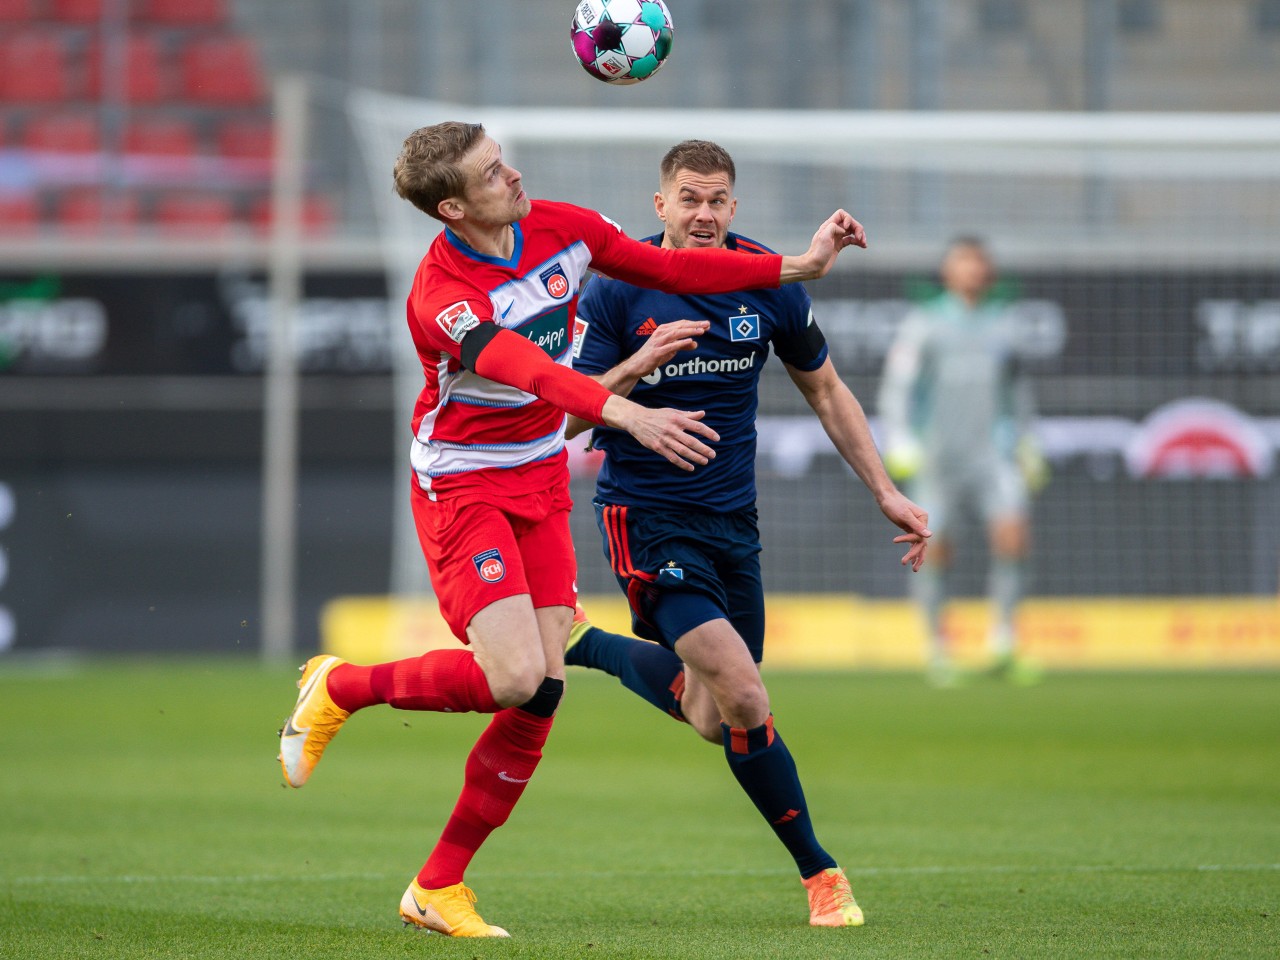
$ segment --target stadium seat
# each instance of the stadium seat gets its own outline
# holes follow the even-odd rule
[[[27,123],[22,136],[22,145],[31,150],[70,153],[90,153],[99,151],[102,147],[99,121],[96,114],[86,112],[41,115],[34,117]]]
[[[138,226],[140,205],[137,196],[131,193],[109,192],[97,189],[67,190],[57,199],[56,220],[59,227],[70,233],[115,233],[130,232]]]
[[[126,153],[171,156],[193,156],[197,153],[198,138],[192,124],[185,120],[177,118],[160,117],[136,120],[130,124],[125,133],[124,144]]]
[[[231,37],[215,37],[191,42],[182,54],[183,92],[188,99],[202,104],[225,105],[240,105],[257,104],[264,101],[266,91],[256,45],[249,38]]]
[[[162,196],[157,203],[154,216],[155,225],[162,231],[169,234],[216,235],[226,232],[233,222],[233,206],[227,197],[217,194],[175,193]]]
[[[226,0],[138,0],[135,6],[135,19],[160,24],[178,26],[215,26],[226,22]]]
[[[302,219],[303,230],[307,237],[313,238],[331,234],[336,220],[335,208],[332,200],[326,196],[311,193],[304,198]],[[270,196],[264,196],[254,201],[250,215],[250,220],[256,230],[263,232],[269,231],[273,222],[271,200]]]
[[[145,33],[133,33],[128,36],[125,51],[125,96],[132,103],[154,103],[166,99],[170,90],[168,67],[162,46],[155,36]],[[104,44],[96,39],[90,46],[88,60],[88,84],[89,96],[96,99],[105,95],[106,91],[103,81]]]
[[[52,0],[50,7],[50,13],[55,20],[65,23],[86,24],[100,22],[102,15],[102,0]]]
[[[29,23],[35,18],[35,5],[33,0],[0,0],[0,22],[21,23]]]
[[[218,153],[222,156],[237,159],[265,160],[271,158],[273,151],[273,125],[269,119],[231,119],[223,123],[217,134]]]
[[[0,235],[28,234],[36,231],[40,219],[40,208],[36,197],[30,194],[0,193]]]
[[[67,62],[66,51],[59,33],[32,31],[13,35],[0,41],[0,99],[12,102],[56,102],[69,98],[73,93]]]

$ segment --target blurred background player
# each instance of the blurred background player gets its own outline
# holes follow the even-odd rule
[[[445,225],[419,266],[408,301],[408,324],[426,376],[413,416],[413,514],[443,618],[468,649],[439,650],[387,664],[357,666],[331,656],[315,656],[304,665],[297,702],[281,733],[281,763],[287,783],[302,787],[329,743],[352,712],[382,703],[409,710],[494,713],[466,761],[463,790],[435,848],[400,900],[404,922],[460,937],[506,937],[507,932],[480,919],[462,876],[479,847],[508,817],[538,765],[564,686],[563,656],[576,598],[576,566],[568,519],[571,504],[564,437],[565,411],[631,435],[680,473],[716,456],[702,441],[719,439],[698,413],[651,409],[626,400],[570,368],[576,301],[589,265],[635,282],[700,293],[744,285],[776,286],[826,274],[843,246],[865,245],[860,225],[841,210],[824,222],[803,257],[750,257],[716,251],[668,251],[632,240],[603,215],[568,204],[528,199],[519,172],[504,162],[500,146],[477,124],[449,122],[419,129],[406,139],[393,171],[398,195]]]
[[[1032,389],[1020,359],[1015,318],[993,291],[997,273],[986,245],[976,237],[960,237],[950,244],[939,267],[943,292],[907,315],[888,354],[879,396],[887,469],[930,514],[932,531],[930,564],[910,584],[926,621],[930,681],[946,686],[960,680],[950,653],[944,616],[959,516],[968,510],[983,522],[990,550],[989,592],[993,607],[993,623],[988,639],[993,671],[1014,681],[1033,682],[1039,670],[1017,655],[1015,612],[1023,594],[1029,539],[1029,494],[1041,488],[1047,475],[1032,431],[1035,411]]]
[[[705,422],[720,434],[716,459],[693,475],[683,475],[615,429],[596,429],[592,443],[605,452],[594,505],[610,565],[631,606],[638,640],[593,628],[581,614],[565,662],[607,671],[648,702],[693,726],[704,738],[722,745],[733,774],[795,860],[809,898],[812,925],[857,926],[864,921],[843,871],[816,838],[795,763],[776,729],[759,667],[763,652],[765,610],[759,558],[755,478],[757,387],[771,345],[839,451],[872,492],[885,516],[905,532],[894,541],[910,545],[902,562],[918,569],[925,556],[927,515],[897,490],[883,468],[861,406],[835,372],[803,286],[692,297],[655,293],[622,281],[597,277],[581,298],[574,367],[642,405],[660,407],[676,402],[707,411]],[[766,256],[769,250],[728,230],[735,212],[735,165],[727,152],[712,142],[686,140],[663,157],[654,208],[665,229],[645,242],[668,249],[731,249]],[[569,436],[592,425],[572,419]]]

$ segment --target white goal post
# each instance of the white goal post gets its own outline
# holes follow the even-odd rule
[[[419,214],[389,192],[390,168],[405,136],[415,128],[452,118],[482,123],[524,174],[531,195],[562,199],[602,209],[635,235],[653,223],[651,216],[632,224],[622,214],[647,210],[661,152],[683,138],[711,139],[728,148],[739,165],[739,195],[751,198],[743,213],[775,249],[808,241],[815,212],[846,205],[857,217],[869,205],[880,219],[867,218],[870,236],[886,257],[919,259],[918,245],[935,254],[941,228],[1000,234],[1011,257],[1079,262],[1137,259],[1196,262],[1203,254],[1187,246],[1208,241],[1220,245],[1218,256],[1274,262],[1280,243],[1274,226],[1280,185],[1280,114],[507,109],[450,104],[359,90],[349,95],[349,110],[365,155],[390,257],[402,257],[398,243],[432,230]],[[1054,207],[1012,203],[1037,193]],[[907,194],[914,190],[929,193],[930,211]],[[1087,205],[1101,190],[1111,193],[1100,210]],[[1214,199],[1228,210],[1214,217]]]

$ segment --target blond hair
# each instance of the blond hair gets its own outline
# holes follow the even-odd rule
[[[468,176],[458,162],[485,134],[482,124],[448,121],[414,130],[405,141],[393,169],[394,186],[398,195],[433,218],[442,219],[437,209],[444,199],[463,196]]]

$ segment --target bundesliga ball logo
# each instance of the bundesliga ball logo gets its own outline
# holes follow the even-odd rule
[[[670,13],[663,0],[580,0],[571,25],[571,39],[575,56],[586,71],[598,79],[616,85],[633,84],[649,78],[660,68],[670,54],[674,29]]]

